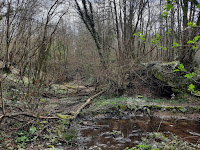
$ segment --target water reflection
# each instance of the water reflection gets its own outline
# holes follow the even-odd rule
[[[131,119],[126,120],[112,119],[104,119],[89,121],[85,121],[81,127],[80,130],[79,146],[78,150],[87,149],[93,146],[97,146],[102,148],[104,150],[122,150],[127,147],[132,147],[138,144],[142,137],[158,131],[161,132],[165,132],[169,131],[185,139],[190,142],[195,143],[200,139],[200,122],[191,120],[172,120],[174,119],[167,120],[163,120],[159,118],[140,117],[136,117]]]

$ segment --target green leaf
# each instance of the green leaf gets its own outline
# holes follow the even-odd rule
[[[188,26],[191,27],[197,26],[197,24],[192,22],[188,22]]]
[[[173,5],[174,4],[167,4],[166,6],[165,4],[165,10],[166,8],[168,12],[169,11],[174,8]]]
[[[188,44],[192,44],[195,43],[191,40],[190,40],[186,43]]]
[[[193,51],[194,50],[197,49],[197,46],[192,46]]]
[[[179,69],[182,71],[186,71],[186,69],[185,69],[183,64],[179,64],[178,70]]]
[[[177,72],[181,70],[178,69],[174,69],[176,70],[173,70],[173,72]]]
[[[158,34],[156,34],[157,38],[161,38],[162,37]]]
[[[175,42],[174,41],[172,48],[176,47],[181,46],[181,45]]]
[[[163,47],[163,50],[167,50],[167,48],[165,47]]]
[[[31,127],[29,130],[30,134],[34,134],[36,131],[37,130],[36,127]]]
[[[168,16],[168,12],[163,12],[161,16],[166,19]]]
[[[167,48],[162,46],[160,46],[158,47],[164,50],[167,50]]]
[[[200,10],[200,4],[199,4],[197,5],[196,5]]]
[[[188,87],[189,92],[190,91],[191,91],[195,92],[194,91],[195,86],[192,84],[191,83]]]
[[[165,33],[171,35],[172,28],[171,30],[170,28],[168,32]]]
[[[200,91],[196,91],[197,93],[195,94],[200,95]]]
[[[184,77],[191,79],[193,76],[193,74],[186,74]]]
[[[195,42],[199,40],[198,39],[200,38],[200,36],[195,36],[194,39]]]

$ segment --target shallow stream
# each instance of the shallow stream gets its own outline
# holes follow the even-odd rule
[[[170,132],[192,143],[196,143],[200,138],[200,121],[189,120],[171,119],[166,120],[158,118],[140,117],[133,117],[135,118],[122,120],[116,119],[104,119],[86,120],[82,122],[82,125],[80,125],[80,128],[78,144],[78,149],[81,150],[87,149],[94,147],[99,147],[103,150],[122,150],[128,147],[132,147],[137,145],[141,141],[141,137],[143,137],[158,131],[161,132]]]

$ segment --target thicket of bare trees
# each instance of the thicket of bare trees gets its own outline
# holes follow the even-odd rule
[[[80,18],[85,25],[94,41],[101,64],[105,68],[107,68],[107,73],[101,73],[101,77],[105,75],[115,81],[118,87],[123,89],[127,74],[134,65],[140,61],[166,61],[164,62],[179,60],[188,69],[193,67],[195,54],[198,50],[198,46],[193,48],[194,45],[188,45],[188,41],[194,39],[199,33],[200,14],[198,1],[181,0],[173,1],[167,1],[157,0],[153,1],[147,0],[115,0],[111,1],[105,0],[90,1],[86,0],[75,0],[76,8]],[[133,36],[134,32],[136,36]]]
[[[47,74],[47,70],[50,57],[53,43],[55,40],[56,30],[61,27],[61,22],[64,15],[68,12],[70,3],[67,1],[61,0],[49,1],[27,0],[6,0],[1,2],[1,24],[0,28],[1,36],[1,42],[0,46],[1,52],[0,58],[4,63],[3,69],[9,72],[11,66],[15,66],[20,70],[19,75],[23,76],[25,75],[30,77],[30,82],[38,83],[42,83],[42,82]]]
[[[182,0],[171,1],[155,0],[97,0],[93,1],[87,0],[76,0],[72,1],[64,0],[50,0],[46,1],[32,0],[5,0],[0,3],[0,13],[1,18],[0,25],[0,41],[1,59],[4,63],[4,70],[9,71],[11,66],[18,68],[20,76],[28,76],[30,83],[34,83],[40,85],[44,82],[49,83],[53,81],[64,79],[66,76],[72,76],[78,71],[83,71],[85,75],[90,76],[92,75],[98,77],[112,79],[119,88],[123,88],[126,77],[135,64],[142,61],[167,61],[180,60],[186,67],[193,65],[194,57],[198,47],[194,50],[192,45],[188,45],[188,41],[193,39],[199,34],[200,14],[198,1]],[[189,28],[187,24],[196,24],[196,26]],[[140,37],[133,36],[134,32]],[[151,42],[154,38],[154,43]],[[172,6],[171,8],[165,6]]]

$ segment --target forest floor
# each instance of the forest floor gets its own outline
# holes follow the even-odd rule
[[[199,98],[191,97],[187,99],[171,99],[159,98],[145,97],[140,95],[130,96],[125,95],[117,97],[106,96],[102,94],[102,95],[98,97],[93,100],[84,108],[80,114],[81,115],[87,112],[97,115],[102,111],[103,113],[106,109],[111,111],[113,107],[114,108],[124,111],[133,112],[138,114],[136,115],[146,115],[171,118],[177,118],[198,119],[200,118],[200,102]],[[72,114],[76,112],[87,100],[91,96],[95,94],[95,89],[92,87],[78,86],[73,83],[70,83],[65,85],[53,85],[53,89],[42,95],[45,97],[48,104],[45,107],[46,110],[50,110],[52,114],[53,113]],[[67,88],[68,92],[66,93]],[[69,89],[70,86],[70,91]]]
[[[67,146],[71,148],[77,146],[77,142],[79,127],[83,122],[83,120],[88,119],[113,118],[128,119],[136,116],[155,117],[167,119],[171,118],[193,120],[199,121],[200,117],[200,100],[194,98],[182,99],[178,100],[174,99],[167,99],[149,98],[139,95],[132,96],[111,97],[102,95],[94,99],[83,109],[75,120],[71,122],[70,117],[74,115],[79,108],[93,95],[96,93],[94,87],[90,87],[82,85],[76,81],[64,84],[54,84],[47,88],[43,88],[38,95],[33,95],[31,99],[27,102],[26,99],[26,93],[24,93],[24,89],[19,85],[23,83],[16,83],[11,80],[7,80],[4,87],[5,95],[5,101],[6,111],[8,114],[3,121],[1,127],[0,149],[24,149],[53,149],[56,147],[62,147],[59,149],[66,149]],[[46,116],[43,118],[39,117],[41,116]]]

